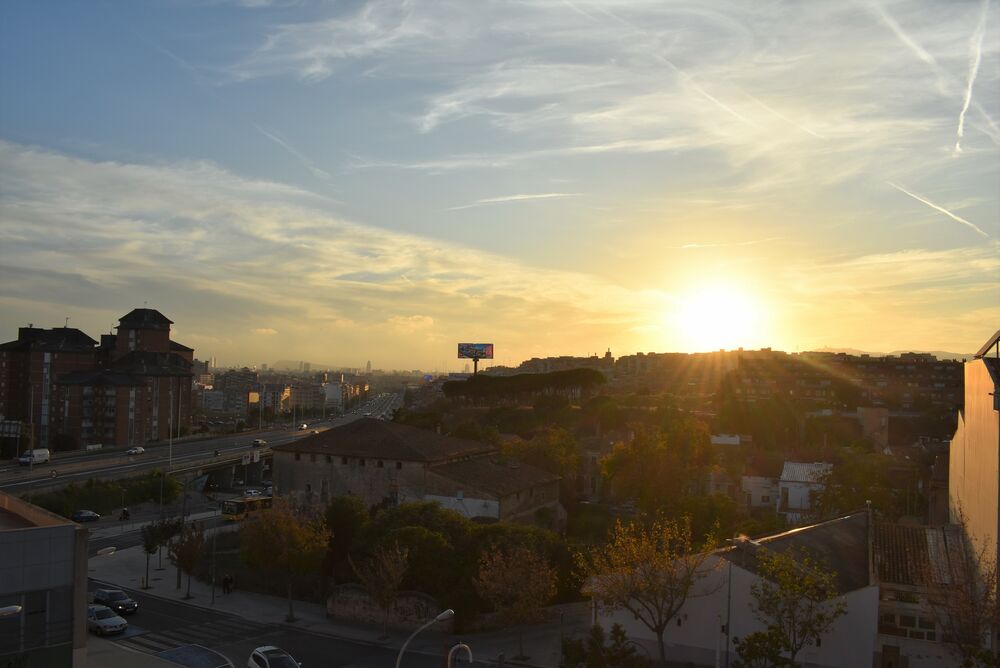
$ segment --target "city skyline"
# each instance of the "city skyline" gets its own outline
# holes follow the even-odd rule
[[[217,2],[206,5],[177,1],[99,5],[9,3],[0,8],[0,204],[1,328],[12,339],[18,326],[74,326],[97,338],[122,312],[147,304],[175,322],[173,334],[199,357],[259,363],[288,358],[354,366],[374,358],[382,368],[463,368],[453,351],[457,341],[493,341],[500,364],[544,356],[750,348],[974,351],[1000,320],[1000,111],[998,11],[994,3],[870,3],[805,6],[631,2],[488,4]]]

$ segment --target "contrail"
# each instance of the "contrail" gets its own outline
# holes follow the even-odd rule
[[[990,238],[988,234],[976,225],[932,202],[911,192],[899,185],[892,182],[887,182],[888,184],[899,191],[920,202],[946,215],[952,219],[969,227],[984,238]]]
[[[310,160],[296,149],[280,138],[255,123],[250,123],[258,132],[271,140],[283,148],[294,157],[308,170],[315,176],[328,181],[332,178],[330,174],[319,168]]]
[[[990,0],[984,0],[983,7],[979,22],[970,40],[971,60],[969,75],[962,108],[959,117],[955,147],[954,152],[962,152],[961,143],[964,133],[965,116],[971,102],[973,88],[981,61],[982,43],[984,37],[986,20]]]
[[[447,210],[461,210],[490,204],[510,202],[517,202],[531,200],[555,199],[580,196],[580,193],[541,193],[537,194],[520,194],[482,199],[469,204],[451,207]]]

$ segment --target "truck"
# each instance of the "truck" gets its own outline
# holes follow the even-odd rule
[[[32,449],[24,452],[18,459],[19,464],[23,466],[46,463],[50,461],[50,451],[47,449]]]

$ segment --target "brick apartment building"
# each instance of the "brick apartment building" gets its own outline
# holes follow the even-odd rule
[[[33,433],[34,447],[71,450],[93,444],[124,446],[166,439],[172,430],[175,435],[190,425],[193,353],[191,348],[170,340],[170,320],[154,309],[135,309],[121,318],[115,334],[102,335],[99,343],[78,329],[68,327],[44,329],[31,326],[19,328],[17,340],[0,345],[0,412],[6,420],[21,421],[23,450]]]

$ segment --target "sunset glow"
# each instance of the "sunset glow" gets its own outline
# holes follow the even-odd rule
[[[764,315],[760,304],[753,296],[733,286],[712,285],[695,289],[681,298],[674,313],[669,316],[679,331],[685,352],[706,351],[744,347],[750,348],[759,341],[759,328]]]

